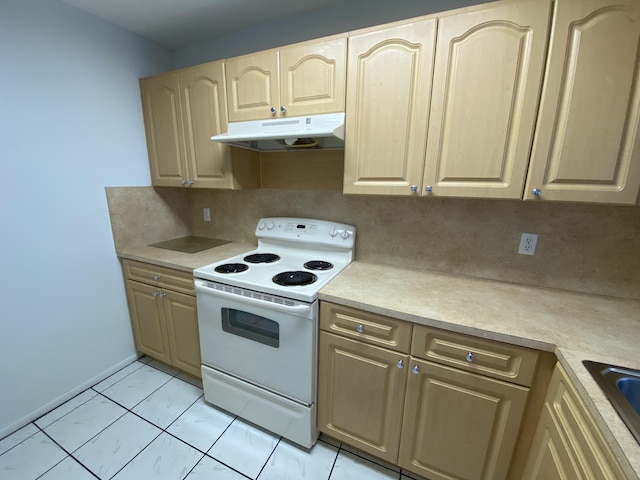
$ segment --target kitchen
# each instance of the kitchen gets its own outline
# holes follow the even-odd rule
[[[134,354],[120,267],[115,257],[104,186],[150,185],[137,78],[203,61],[195,47],[178,51],[177,59],[168,51],[64,5],[32,2],[29,8],[5,3],[9,16],[2,15],[3,58],[10,59],[3,105],[12,115],[1,118],[9,142],[4,156],[9,180],[3,189],[3,218],[8,226],[3,246],[10,253],[3,281],[8,307],[1,347],[6,365],[3,381],[15,393],[3,395],[2,437],[25,416],[54,402],[64,394],[119,364]],[[359,227],[358,259],[375,262],[383,252],[401,265],[625,297],[638,298],[638,212],[636,208],[572,204],[533,204],[528,202],[450,199],[446,200],[343,196],[335,192],[274,190],[165,192],[149,189],[149,193],[132,191],[134,195],[158,195],[192,224],[193,231],[202,234],[225,232],[234,241],[253,242],[252,232],[258,217],[281,214],[341,220]],[[540,233],[537,255],[529,258],[514,254],[521,233],[527,231]],[[34,303],[32,290],[24,289],[27,273],[36,271],[47,279],[37,293],[39,301]],[[386,239],[390,232],[401,232],[390,253]],[[209,225],[201,219],[203,207],[211,207],[213,220]],[[290,29],[282,45],[302,38],[300,26],[297,35]],[[252,220],[241,224],[233,218],[246,218],[251,211]],[[390,17],[373,18],[371,24],[387,22]],[[73,303],[64,298],[72,284]],[[56,368],[41,369],[55,359]],[[41,83],[43,65],[49,76]],[[277,212],[268,205],[283,205]],[[429,238],[429,249],[422,247]]]

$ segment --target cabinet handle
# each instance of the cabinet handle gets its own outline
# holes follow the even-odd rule
[[[271,107],[270,110],[271,114],[274,115],[275,115],[277,111],[275,107]]]
[[[158,292],[154,292],[153,295],[156,299],[157,298],[160,296],[160,293]]]
[[[415,365],[412,369],[412,373],[417,375],[420,374],[420,369],[418,365]]]
[[[404,363],[402,359],[400,360],[396,363],[397,368],[401,369],[404,368]]]
[[[534,188],[532,191],[532,193],[534,196],[541,197],[542,195],[542,190],[538,188]]]
[[[418,187],[416,185],[412,185],[410,188],[411,192],[416,192],[418,191]]]
[[[282,114],[286,113],[287,109],[285,106],[281,106],[280,109],[281,113],[284,113]]]
[[[161,293],[160,292],[159,297],[162,298],[166,297],[166,293]]]
[[[181,180],[181,185],[184,186],[188,183],[187,182],[186,180]]]
[[[474,358],[474,354],[472,352],[468,352],[467,356],[466,354],[466,359],[469,363],[473,362]]]
[[[192,186],[194,183],[195,182],[190,180],[188,181],[187,182],[187,186]]]
[[[364,327],[363,325],[359,325],[357,328],[357,330],[359,333],[363,333],[364,331]]]
[[[431,185],[429,185],[425,187],[425,191],[428,192],[432,192],[433,188]]]
[[[154,275],[153,276],[153,280],[157,281],[160,280],[160,275],[156,275],[158,274]]]

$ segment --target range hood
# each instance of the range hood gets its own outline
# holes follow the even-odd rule
[[[344,149],[344,113],[327,114],[230,123],[226,133],[211,137],[212,141],[256,151],[301,151],[313,149]]]

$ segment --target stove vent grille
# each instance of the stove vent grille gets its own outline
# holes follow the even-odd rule
[[[294,306],[296,305],[294,301],[284,298],[245,289],[211,282],[207,282],[207,287],[214,287],[215,289],[236,295],[252,298],[263,301],[288,306]]]

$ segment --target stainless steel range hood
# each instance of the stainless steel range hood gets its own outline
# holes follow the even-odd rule
[[[242,148],[258,151],[300,151],[312,149],[344,149],[344,113],[327,114],[306,116],[230,123],[227,133],[211,137],[212,141],[223,143]]]

